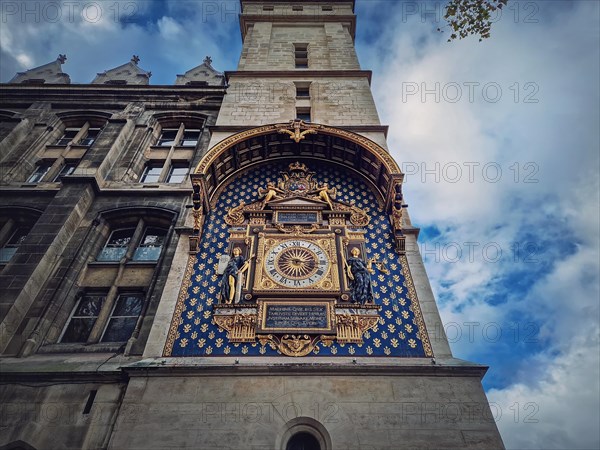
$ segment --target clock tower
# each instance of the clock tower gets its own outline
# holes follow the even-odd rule
[[[453,358],[417,245],[418,229],[412,225],[403,193],[403,174],[385,142],[388,128],[380,123],[370,88],[371,72],[360,67],[354,46],[356,23],[353,0],[285,1],[241,0],[240,23],[243,48],[237,70],[226,73],[228,87],[208,149],[191,177],[193,186],[187,226],[179,230],[180,239],[142,361],[126,367],[129,382],[109,448],[238,448],[291,449],[504,448],[481,383],[487,367]]]

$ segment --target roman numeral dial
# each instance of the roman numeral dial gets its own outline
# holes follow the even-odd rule
[[[326,252],[318,245],[310,241],[299,239],[282,241],[271,248],[267,253],[265,261],[265,271],[274,282],[281,286],[292,288],[308,288],[320,282],[327,273],[329,269],[330,263]]]

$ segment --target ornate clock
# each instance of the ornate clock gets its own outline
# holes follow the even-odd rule
[[[300,295],[299,299],[303,298],[304,293],[316,293],[320,291],[334,292],[339,290],[339,278],[335,253],[335,238],[333,233],[294,236],[278,234],[265,234],[259,233],[256,271],[253,292],[268,294],[278,291],[283,291]]]
[[[321,282],[329,271],[330,263],[327,252],[316,243],[301,239],[290,239],[278,243],[266,251],[265,259],[265,272],[277,285],[288,288],[309,288]]]

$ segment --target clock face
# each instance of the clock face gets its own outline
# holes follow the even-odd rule
[[[329,260],[326,253],[321,247],[314,243],[306,240],[294,239],[296,240],[287,240],[279,243],[270,249],[267,253],[265,263],[265,269],[270,278],[276,283],[282,286],[290,288],[308,288],[320,282],[327,273],[329,268]]]

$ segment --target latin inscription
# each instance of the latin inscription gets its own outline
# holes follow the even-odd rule
[[[265,329],[328,329],[328,322],[327,305],[266,305]]]
[[[279,212],[277,215],[277,219],[279,223],[318,223],[318,214],[311,212]]]

